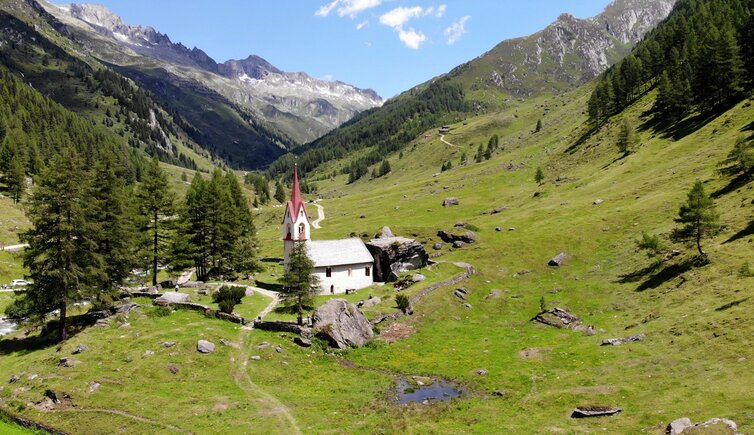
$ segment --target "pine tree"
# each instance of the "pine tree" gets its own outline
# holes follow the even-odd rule
[[[391,167],[389,161],[386,159],[382,161],[382,162],[379,173],[380,173],[380,176],[383,176],[391,172]]]
[[[21,234],[21,240],[29,244],[24,253],[24,266],[28,268],[30,278],[34,281],[22,296],[22,304],[33,318],[41,320],[52,310],[59,309],[58,338],[61,342],[67,338],[66,322],[69,305],[91,294],[92,287],[102,281],[104,274],[102,257],[97,253],[97,226],[91,220],[87,209],[93,201],[88,195],[90,180],[80,157],[71,149],[66,149],[51,159],[49,168],[40,178],[38,186],[30,198],[27,215],[33,227]]]
[[[152,285],[157,286],[158,266],[161,260],[166,261],[166,242],[168,241],[169,223],[166,219],[173,213],[174,195],[169,186],[167,176],[161,169],[157,157],[153,157],[142,176],[142,182],[137,191],[137,199],[140,209],[141,231],[147,238],[141,243],[145,253],[150,259],[152,274]]]
[[[105,278],[99,288],[105,292],[112,291],[114,285],[118,285],[129,276],[130,272],[137,263],[134,246],[135,242],[136,228],[133,222],[133,211],[129,206],[132,200],[124,181],[116,176],[112,161],[107,160],[96,165],[94,172],[95,183],[93,183],[91,195],[93,200],[91,211],[91,221],[97,225],[97,252],[103,257]]]
[[[26,178],[23,165],[20,160],[19,156],[16,154],[11,158],[7,172],[2,176],[2,181],[15,204],[19,202],[26,188]]]
[[[633,124],[628,118],[624,118],[624,122],[623,122],[617,143],[618,150],[625,156],[631,153],[634,149],[636,145],[637,141],[636,133],[635,128]]]
[[[708,85],[712,104],[728,103],[743,92],[743,65],[738,44],[733,29],[727,28],[720,33],[720,34],[713,43],[711,53],[711,67],[710,76],[705,79],[709,81]]]
[[[480,144],[475,155],[475,162],[478,163],[482,162],[484,158],[484,149],[483,145]]]
[[[542,129],[543,128],[541,119],[538,119],[535,129],[535,133],[537,133],[541,131]]]
[[[680,207],[678,217],[675,221],[683,226],[673,230],[670,237],[675,241],[685,242],[690,241],[695,242],[697,248],[700,256],[706,257],[706,253],[702,250],[701,239],[715,235],[719,230],[719,215],[715,208],[714,201],[706,193],[702,182],[697,180],[687,195],[687,202]]]
[[[286,197],[283,185],[278,180],[275,185],[275,189],[274,198],[276,200],[281,204],[285,202],[286,198]]]
[[[308,255],[305,243],[301,242],[296,242],[289,256],[289,262],[282,278],[283,289],[282,294],[283,303],[287,306],[295,306],[297,313],[297,318],[299,326],[303,324],[303,314],[304,306],[310,304],[319,291],[318,287],[319,283],[318,277],[312,274],[314,267],[314,263]]]
[[[534,176],[536,182],[541,185],[544,179],[544,174],[540,166],[536,170],[535,174],[535,178]]]

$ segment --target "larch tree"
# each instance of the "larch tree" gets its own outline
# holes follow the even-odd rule
[[[319,292],[318,288],[319,282],[318,278],[312,274],[314,267],[314,262],[308,255],[306,246],[304,242],[296,242],[289,256],[289,262],[281,281],[283,285],[282,296],[283,303],[287,306],[295,307],[297,312],[297,320],[299,325],[303,325],[303,316],[304,306],[311,303],[313,299]]]
[[[89,196],[89,177],[84,164],[78,154],[69,148],[52,158],[48,168],[40,177],[38,185],[30,198],[27,213],[32,227],[21,234],[21,240],[30,245],[24,252],[24,265],[29,271],[29,276],[33,282],[22,297],[22,303],[31,317],[41,321],[50,311],[59,310],[58,339],[63,342],[67,337],[66,323],[68,305],[92,294],[93,290],[105,277],[104,261],[98,251],[98,241],[101,235],[100,227],[90,219],[91,213],[89,209],[93,202]]]
[[[674,221],[682,225],[671,232],[671,239],[675,241],[684,242],[694,242],[701,257],[706,257],[706,253],[703,251],[701,243],[702,239],[717,234],[720,228],[719,221],[719,215],[715,207],[713,199],[706,193],[702,182],[697,180],[687,195],[687,202],[681,205],[678,218]]]
[[[145,253],[150,259],[152,274],[152,285],[156,287],[159,262],[166,259],[165,246],[168,239],[169,223],[167,219],[173,213],[174,195],[169,186],[167,176],[160,167],[157,157],[153,157],[151,161],[144,170],[141,184],[138,188],[136,196],[140,211],[141,229],[144,236],[143,246]]]

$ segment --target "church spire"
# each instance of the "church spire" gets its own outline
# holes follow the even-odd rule
[[[294,177],[291,196],[291,206],[294,216],[298,214],[300,210],[303,205],[303,201],[301,195],[299,181],[298,177],[297,164],[294,167]]]

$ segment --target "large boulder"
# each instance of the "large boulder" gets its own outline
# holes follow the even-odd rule
[[[373,338],[372,326],[364,314],[353,304],[343,299],[331,299],[317,309],[312,316],[314,330],[317,335],[328,340],[332,347],[343,349],[351,347],[361,347]]]
[[[391,282],[397,280],[399,274],[406,271],[425,267],[429,257],[423,245],[415,240],[402,237],[383,237],[366,242],[366,246],[374,258],[374,280],[380,282]]]
[[[190,302],[189,295],[185,293],[175,292],[166,292],[161,296],[155,299],[154,302],[155,305],[168,306],[166,305],[177,303],[186,303]]]

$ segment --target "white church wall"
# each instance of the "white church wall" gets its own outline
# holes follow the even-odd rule
[[[373,284],[373,263],[363,263],[350,265],[334,266],[331,267],[331,276],[327,278],[327,272],[325,267],[319,267],[315,268],[313,275],[317,276],[320,281],[321,294],[340,294],[345,293],[347,289],[359,289],[368,287]],[[366,275],[366,268],[369,267],[369,276]]]

